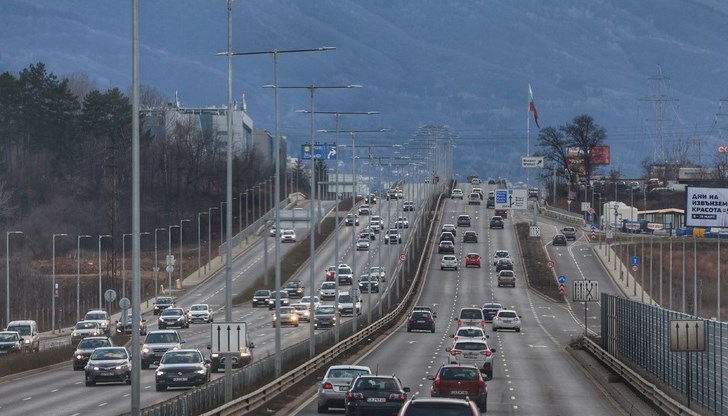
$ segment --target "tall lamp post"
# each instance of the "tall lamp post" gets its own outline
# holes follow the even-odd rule
[[[63,237],[68,235],[63,233],[61,234],[53,234],[52,249],[52,315],[51,319],[52,321],[52,333],[55,333],[55,315],[56,303],[55,299],[57,295],[56,283],[55,274],[55,245],[56,237]]]
[[[213,210],[217,210],[220,208],[216,207],[212,207],[208,208],[208,261],[206,265],[206,268],[208,263],[209,265],[212,259],[211,254],[211,242],[212,244],[211,235],[211,213]]]
[[[158,295],[158,275],[159,271],[158,260],[158,238],[157,231],[166,231],[166,228],[155,228],[154,234],[155,236],[154,250],[155,252],[155,265],[153,269],[154,273],[155,293],[155,302]]]
[[[191,222],[191,220],[189,219],[182,219],[184,220],[180,220],[180,250],[179,265],[180,283],[184,280],[183,271],[183,224],[186,222]]]
[[[11,234],[22,234],[22,231],[8,231],[6,234],[6,322],[6,326],[10,323],[11,319],[10,314],[10,261],[9,240]]]
[[[225,208],[226,202],[227,201],[222,201],[220,204],[220,210],[219,208],[220,214],[220,235],[221,247],[224,243],[224,232],[223,228],[224,224],[223,215],[225,211],[224,206]]]
[[[91,235],[78,235],[77,238],[77,276],[76,311],[76,322],[80,321],[80,242],[82,238],[91,238]]]
[[[126,281],[125,252],[125,237],[134,235],[132,233],[127,233],[122,235],[122,298],[126,298]],[[150,235],[150,232],[143,232],[139,235]]]
[[[98,268],[99,298],[99,310],[103,310],[103,303],[102,282],[102,268],[101,264],[102,260],[101,254],[102,240],[104,238],[111,238],[111,235],[98,235],[99,251]]]
[[[200,220],[202,215],[208,215],[208,212],[198,212],[197,217],[197,221],[198,225],[197,229],[198,233],[198,242],[197,246],[198,262],[198,278],[200,277],[201,273],[201,227]]]
[[[171,245],[171,241],[172,229],[174,228],[178,228],[181,226],[177,224],[174,225],[169,225],[168,228],[168,257],[172,257]],[[172,272],[167,271],[168,277],[168,293],[171,298],[172,295]]]

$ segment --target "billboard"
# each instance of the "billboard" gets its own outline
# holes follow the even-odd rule
[[[585,173],[584,158],[584,150],[578,147],[568,147],[566,157],[569,168],[572,172],[581,173]],[[589,159],[592,166],[601,165],[610,165],[610,146],[595,146],[590,148],[589,149]]]
[[[728,227],[728,189],[724,188],[686,187],[686,199],[685,222],[688,227]]]
[[[610,165],[610,150],[609,146],[595,146],[591,148],[590,147],[589,151],[591,163],[593,165]]]

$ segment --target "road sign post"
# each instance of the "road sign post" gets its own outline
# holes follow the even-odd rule
[[[588,333],[587,313],[588,309],[587,306],[588,302],[599,302],[599,296],[598,281],[594,280],[575,280],[573,283],[573,289],[572,294],[574,302],[584,302],[584,336],[587,337]]]
[[[706,336],[705,329],[705,320],[692,319],[690,320],[669,320],[670,342],[670,352],[686,352],[686,364],[685,373],[686,377],[685,386],[691,385],[691,373],[690,369],[692,352],[705,352],[705,340]],[[691,389],[687,387],[688,408],[690,406],[691,398]]]

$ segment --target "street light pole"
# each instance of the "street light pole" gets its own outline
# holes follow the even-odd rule
[[[125,272],[126,274],[125,263],[125,238],[126,236],[130,236],[133,234],[129,233],[124,233],[126,234],[122,234],[122,293],[121,297],[123,298],[126,297]]]
[[[189,219],[182,219],[184,220],[180,220],[180,250],[179,265],[180,281],[180,285],[183,280],[184,280],[183,271],[183,224],[186,222],[191,222],[191,220]]]
[[[166,231],[166,228],[155,228],[154,234],[155,236],[154,251],[155,249],[155,265],[153,270],[154,272],[155,294],[155,302],[158,295],[158,275],[159,271],[158,260],[158,246],[157,231]]]
[[[224,236],[223,225],[224,223],[223,218],[223,214],[225,210],[224,207],[226,203],[226,201],[222,201],[220,204],[220,235],[221,247],[224,243]]]
[[[220,208],[216,207],[212,207],[208,208],[208,259],[206,265],[206,273],[207,271],[207,265],[211,264],[212,259],[211,254],[211,241],[212,243],[211,236],[211,213],[213,210],[217,210]]]
[[[76,305],[76,322],[80,321],[80,240],[83,238],[88,238],[93,237],[90,235],[78,235],[77,238],[77,282]]]
[[[52,245],[52,318],[51,316],[52,324],[52,333],[55,333],[55,314],[56,304],[55,300],[57,293],[56,287],[55,270],[55,245],[56,237],[63,237],[68,235],[64,233],[62,234],[53,234]]]
[[[198,259],[198,278],[200,278],[201,274],[201,225],[200,220],[202,215],[208,215],[208,212],[198,212],[197,217],[198,229],[197,227],[198,235],[198,245],[197,249]]]
[[[102,260],[101,255],[101,244],[103,238],[111,238],[111,235],[98,235],[99,251],[98,268],[99,288],[98,286],[99,292],[99,310],[103,310],[103,303],[102,282],[102,269],[101,264]]]
[[[10,264],[9,239],[11,234],[22,234],[22,231],[8,231],[6,234],[6,321],[7,321],[5,326],[10,323],[11,320],[10,313]]]
[[[181,226],[176,224],[174,225],[169,225],[168,228],[168,256],[172,256],[171,247],[171,238],[172,229],[180,227]],[[173,273],[168,270],[167,269],[168,279],[168,293],[171,298],[172,295],[172,274]]]

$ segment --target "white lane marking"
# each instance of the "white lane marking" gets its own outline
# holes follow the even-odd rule
[[[50,393],[54,393],[60,390],[58,389],[54,389],[50,391],[52,392]]]
[[[22,399],[23,401],[27,401],[32,399],[32,395],[31,397],[27,397]]]
[[[102,407],[107,405],[109,403],[105,402],[104,403],[100,403],[98,406],[98,407]]]

